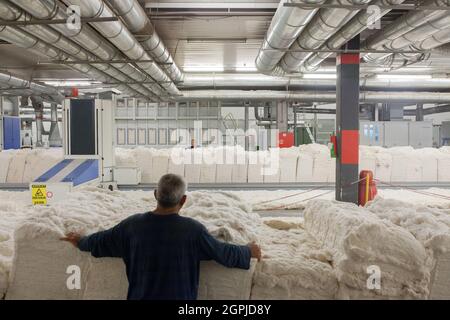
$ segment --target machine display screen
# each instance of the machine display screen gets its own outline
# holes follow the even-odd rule
[[[71,155],[96,155],[95,140],[95,100],[91,99],[75,99],[71,101],[70,112],[70,139]]]

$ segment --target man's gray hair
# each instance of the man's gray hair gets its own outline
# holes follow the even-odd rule
[[[169,208],[174,207],[179,204],[182,198],[185,194],[187,190],[187,184],[182,176],[171,174],[166,174],[160,178],[157,189],[156,194],[156,198],[159,204],[164,207]]]

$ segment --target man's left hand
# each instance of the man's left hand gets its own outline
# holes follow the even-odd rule
[[[78,248],[78,244],[82,237],[81,235],[77,233],[71,232],[72,233],[68,233],[65,237],[61,238],[60,239],[60,240],[69,242],[73,245]]]

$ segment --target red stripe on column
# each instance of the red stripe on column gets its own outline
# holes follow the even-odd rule
[[[344,64],[359,64],[360,62],[360,55],[358,54],[341,54],[337,56],[337,65]]]
[[[352,164],[357,165],[359,162],[359,130],[342,130],[341,135],[341,164]]]

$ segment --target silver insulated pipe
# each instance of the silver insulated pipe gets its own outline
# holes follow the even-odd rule
[[[96,22],[90,23],[94,28],[131,60],[144,60],[149,61],[153,59],[150,56],[127,28],[121,20],[109,22]],[[107,18],[116,17],[112,9],[101,0],[63,0],[68,5],[74,5],[80,8],[82,17],[95,18]],[[154,62],[136,62],[137,66],[149,75],[171,95],[176,96],[180,94],[179,90],[165,72]]]
[[[152,99],[156,95],[161,95],[163,91],[159,85],[155,84],[148,84],[148,82],[154,82],[150,76],[144,73],[127,63],[115,63],[114,60],[124,60],[125,58],[117,49],[88,25],[82,24],[80,30],[71,30],[66,25],[56,24],[50,26],[55,30],[74,42],[80,47],[84,48],[88,52],[99,59],[105,61],[111,61],[111,65],[125,75],[130,78],[135,82],[142,83],[148,92],[144,93],[142,90],[138,90],[142,95]],[[38,19],[47,20],[58,19],[67,20],[68,16],[66,12],[61,9],[55,0],[37,0],[33,1],[23,0],[9,0]],[[43,36],[54,40],[49,40],[51,43],[59,41],[50,36],[49,32],[44,32]],[[117,75],[122,77],[111,69],[106,71],[102,67],[102,71],[108,72],[108,74],[114,77]],[[121,82],[127,82],[122,79],[116,78]],[[132,90],[137,90],[138,86],[134,86]],[[79,60],[79,55],[76,56]],[[118,90],[123,91],[123,89]]]
[[[332,103],[336,102],[336,93],[331,91],[306,91],[298,92],[276,91],[267,91],[263,90],[255,91],[227,90],[228,91],[214,90],[201,90],[197,91],[183,91],[183,97],[177,99],[180,101],[194,101],[209,100],[232,101],[285,101],[308,102],[328,102]],[[420,103],[446,103],[450,102],[450,93],[432,92],[394,92],[372,91],[364,91],[360,93],[360,102],[366,102],[370,103],[381,102],[391,102]]]
[[[368,38],[362,46],[368,49],[377,50],[385,49],[388,50],[395,50],[406,46],[411,43],[408,39],[412,38],[413,42],[424,40],[428,36],[445,28],[448,24],[448,11],[434,10],[420,10],[416,11],[412,11],[402,16],[378,32]],[[430,6],[436,6],[440,7],[450,5],[450,0],[430,0],[423,3],[423,5]],[[364,60],[369,61],[386,58],[389,54],[379,53],[370,53],[364,56]],[[434,20],[434,26],[429,22]]]
[[[259,71],[264,74],[281,75],[284,73],[281,67],[277,66],[286,51],[294,42],[302,31],[314,16],[318,9],[305,9],[297,7],[286,7],[285,4],[322,4],[326,0],[282,0],[279,5],[268,30],[261,48],[256,59],[256,66]]]
[[[366,10],[362,10],[329,39],[326,42],[320,49],[327,50],[338,50],[349,41],[373,24],[373,12]],[[316,70],[324,60],[333,55],[331,52],[322,52],[318,53],[314,53],[309,56],[303,64],[301,70],[307,72]],[[406,0],[378,0],[371,3],[373,5],[383,8],[383,7],[397,5],[402,3]],[[379,19],[391,11],[391,9],[381,9],[379,16]]]
[[[173,81],[178,82],[183,81],[183,74],[175,63],[171,54],[157,33],[146,13],[137,0],[107,0],[110,5],[114,8],[123,20],[128,29],[134,34],[138,34],[139,36],[138,40],[156,61],[157,63],[161,64],[161,68],[168,74]]]
[[[319,49],[325,42],[329,38],[354,16],[358,13],[358,11],[345,8],[325,8],[320,9],[298,38],[290,48],[290,52],[286,53],[281,62],[281,66],[286,73],[299,72],[299,68],[310,54],[312,53],[298,50],[310,50]],[[334,0],[329,3],[335,5],[351,6],[352,5],[363,5],[368,3],[372,0]]]
[[[25,80],[15,77],[8,73],[0,73],[0,86],[8,88],[12,88],[16,91],[18,96],[22,95],[19,89],[23,88],[23,89],[27,95],[39,95],[47,97],[49,100],[61,103],[64,99],[64,96],[55,88],[48,86],[41,85],[30,81]]]

